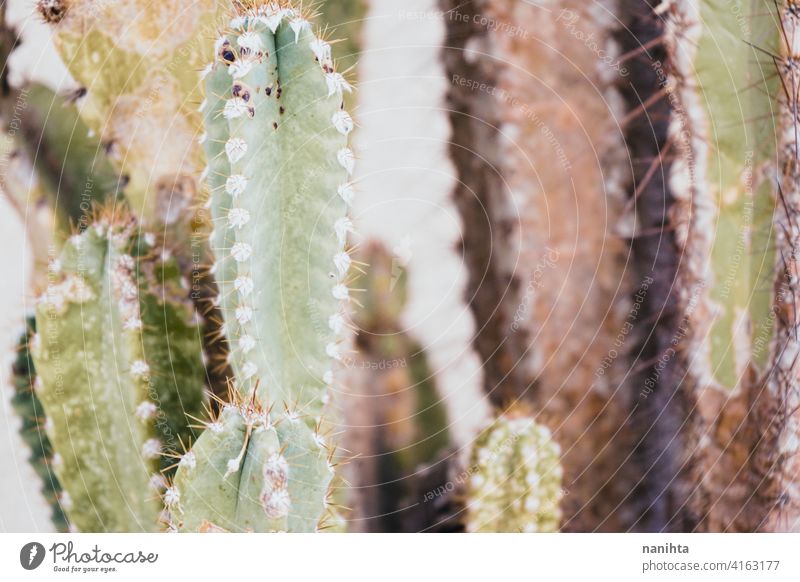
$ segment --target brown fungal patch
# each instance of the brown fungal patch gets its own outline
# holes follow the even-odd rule
[[[39,0],[36,4],[36,10],[44,21],[49,24],[56,24],[62,21],[66,14],[68,7],[68,3],[64,0]]]

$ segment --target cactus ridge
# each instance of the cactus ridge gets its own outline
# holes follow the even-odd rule
[[[41,490],[51,509],[51,519],[57,531],[66,531],[68,527],[67,521],[59,502],[62,490],[52,466],[59,463],[59,458],[54,456],[52,444],[48,438],[45,430],[46,421],[41,402],[34,391],[35,371],[30,352],[29,343],[34,334],[35,322],[34,317],[28,317],[26,328],[18,343],[17,357],[12,367],[12,386],[14,390],[11,403],[21,420],[20,435],[23,441],[31,450],[29,461],[42,482]]]

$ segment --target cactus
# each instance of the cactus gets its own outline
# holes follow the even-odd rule
[[[127,179],[125,192],[135,214],[149,224],[176,222],[200,197],[199,173],[202,166],[202,150],[196,140],[202,118],[196,109],[202,91],[195,74],[211,51],[203,39],[212,35],[218,3],[214,0],[192,0],[188,3],[151,2],[146,0],[125,0],[120,2],[100,3],[90,0],[40,0],[37,5],[41,17],[52,26],[56,46],[71,74],[82,86],[79,109],[87,125],[98,134],[110,153],[119,174]]]
[[[55,451],[52,465],[64,489],[60,502],[72,525],[80,531],[151,531],[157,528],[160,511],[157,492],[164,483],[159,471],[162,452],[191,438],[185,414],[200,415],[203,401],[202,366],[193,308],[175,275],[166,252],[156,253],[156,242],[148,235],[137,236],[135,222],[127,216],[100,211],[87,231],[72,236],[65,245],[60,258],[50,264],[50,284],[38,303],[36,313],[37,334],[30,344],[37,372],[36,391],[47,415],[46,430]]]
[[[14,392],[11,401],[12,406],[22,421],[20,433],[24,442],[31,449],[30,463],[42,481],[42,493],[51,507],[51,519],[57,531],[66,531],[68,527],[64,512],[58,500],[62,490],[52,467],[52,445],[44,429],[45,419],[42,405],[34,391],[35,372],[29,348],[29,344],[36,322],[32,317],[27,319],[27,326],[18,343],[17,357],[12,367],[12,385]]]
[[[114,199],[121,185],[100,142],[82,121],[71,98],[60,97],[44,86],[33,84],[24,89],[25,106],[20,121],[22,132],[19,146],[24,148],[29,158],[33,160],[35,169],[46,193],[57,213],[59,232],[60,237],[68,235],[72,226],[85,229],[90,219],[93,207],[104,202],[107,195]]]
[[[536,423],[533,418],[515,413],[507,413],[500,416],[478,436],[473,445],[466,487],[466,527],[469,532],[555,532],[559,529],[562,469],[559,461],[560,449],[553,440],[548,429]]]
[[[639,244],[646,254],[640,260],[651,263],[654,257],[665,267],[658,282],[663,290],[674,284],[674,293],[662,292],[654,311],[661,333],[651,342],[656,350],[647,354],[660,362],[641,373],[639,424],[647,428],[640,447],[644,484],[637,493],[644,506],[645,530],[696,529],[703,531],[750,531],[775,528],[768,515],[782,512],[771,507],[786,503],[778,443],[793,430],[789,403],[781,388],[784,349],[791,351],[794,323],[782,315],[785,292],[783,274],[793,264],[791,245],[786,246],[792,204],[775,186],[783,181],[775,160],[783,165],[788,144],[780,144],[781,130],[759,120],[771,117],[783,106],[781,79],[789,85],[782,68],[773,75],[771,57],[785,50],[776,18],[787,19],[790,12],[782,2],[776,10],[757,3],[743,3],[740,14],[720,5],[676,0],[663,15],[642,15],[659,24],[653,34],[664,41],[663,52],[651,57],[652,93],[666,93],[663,103],[651,105],[650,116],[668,116],[669,124],[654,131],[650,122],[642,120],[642,135],[664,135],[658,150],[672,151],[664,185],[644,192],[640,200],[641,229],[650,231]],[[783,111],[775,124],[789,122],[784,136],[791,134],[797,119]],[[629,99],[638,106],[643,98],[641,91],[630,92]],[[787,464],[793,455],[783,449]],[[647,159],[641,148],[634,156]],[[724,96],[741,95],[736,101]]]
[[[419,531],[435,525],[440,516],[428,515],[432,504],[416,503],[425,493],[417,490],[420,469],[427,464],[441,462],[439,456],[450,448],[450,440],[446,412],[437,394],[435,382],[424,351],[402,327],[401,318],[407,299],[407,272],[398,259],[379,244],[371,241],[356,256],[370,268],[355,280],[354,286],[364,290],[361,305],[352,305],[352,320],[358,330],[356,345],[358,354],[347,360],[343,389],[334,401],[343,408],[347,425],[343,445],[353,459],[345,468],[347,480],[353,485],[351,504],[358,509],[352,521],[359,530],[372,532]],[[441,486],[441,482],[428,486],[434,488]]]
[[[510,0],[440,0],[447,32],[442,52],[448,82],[447,109],[453,130],[450,152],[459,176],[452,196],[463,225],[464,258],[469,278],[466,296],[477,326],[472,345],[481,358],[484,393],[497,409],[522,401],[535,409],[564,451],[564,469],[571,493],[564,506],[565,530],[585,531],[599,526],[616,532],[630,525],[619,509],[638,476],[624,463],[630,446],[625,425],[629,399],[624,385],[630,364],[625,355],[635,342],[629,326],[639,321],[631,298],[640,290],[626,265],[629,249],[618,228],[628,222],[624,194],[629,170],[619,125],[624,113],[616,85],[624,79],[624,62],[614,57],[620,52],[615,42],[617,1],[560,0],[546,11],[535,3]],[[602,47],[610,62],[601,62],[591,46]],[[598,483],[603,483],[603,495],[597,494]]]
[[[333,377],[332,363],[343,357],[339,336],[346,327],[339,302],[349,298],[346,276],[351,261],[345,245],[351,224],[345,213],[352,191],[347,181],[354,160],[346,142],[354,123],[343,108],[342,97],[351,87],[333,67],[329,44],[316,36],[304,14],[284,2],[238,2],[234,9],[228,30],[216,41],[214,62],[206,70],[206,148],[211,210],[214,224],[211,245],[217,258],[213,269],[220,286],[219,302],[232,355],[234,398],[208,426],[194,447],[181,459],[174,483],[165,496],[174,527],[182,531],[198,531],[212,527],[232,531],[312,531],[325,526],[333,470],[331,449],[321,432],[323,409]]]

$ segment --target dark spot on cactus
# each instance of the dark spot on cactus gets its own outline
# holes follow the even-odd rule
[[[240,82],[235,82],[232,88],[232,96],[241,98],[245,102],[249,102],[251,98],[251,92],[250,88],[246,85]]]
[[[57,24],[65,17],[67,10],[67,3],[63,0],[39,0],[36,6],[37,10],[44,21],[50,24]]]
[[[255,114],[255,110],[253,107],[249,107],[247,111],[247,113],[250,118],[254,118]]]
[[[279,109],[279,112],[282,116],[285,112],[285,109],[282,105]]]
[[[279,100],[282,94],[282,88],[280,85],[280,83],[278,83],[277,91],[276,94],[276,98]]]
[[[106,154],[111,155],[114,150],[114,143],[113,139],[108,141],[102,142],[102,146]]]
[[[273,122],[273,129],[277,130],[278,127],[278,123],[277,122]]]
[[[272,87],[266,87],[265,89],[265,93],[267,97],[271,96],[272,91]]]
[[[235,61],[236,57],[232,49],[229,41],[225,40],[222,44],[219,51],[218,55],[221,60],[227,65],[229,65]]]

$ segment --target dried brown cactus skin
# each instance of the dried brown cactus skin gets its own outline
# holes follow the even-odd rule
[[[564,531],[625,530],[629,525],[619,508],[632,483],[625,460],[629,446],[623,440],[629,398],[621,383],[627,366],[624,354],[634,344],[627,325],[638,283],[626,265],[630,252],[626,241],[616,233],[625,214],[625,189],[629,172],[619,120],[623,117],[623,103],[615,87],[624,65],[615,58],[614,22],[603,12],[579,2],[563,1],[548,12],[524,2],[478,0],[470,2],[441,1],[447,32],[443,57],[450,83],[448,106],[453,132],[451,152],[460,180],[453,197],[464,224],[464,254],[469,274],[469,303],[478,324],[474,344],[484,364],[484,390],[498,409],[522,400],[532,404],[564,452]],[[593,33],[596,43],[580,41]],[[597,47],[608,50],[603,61]],[[612,11],[617,10],[611,2],[603,4]]]

